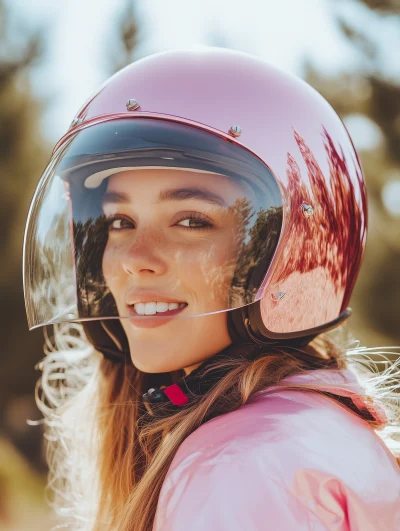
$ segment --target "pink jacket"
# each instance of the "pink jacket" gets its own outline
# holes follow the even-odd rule
[[[258,394],[247,404],[235,411],[218,417],[204,424],[182,443],[169,469],[160,494],[153,531],[334,531],[400,531],[400,470],[393,456],[371,427],[363,420],[331,398],[294,390],[280,390],[268,396],[265,391]],[[289,377],[287,381],[322,382],[330,392],[350,396],[359,403],[358,395],[364,391],[351,371],[317,370],[306,374]]]

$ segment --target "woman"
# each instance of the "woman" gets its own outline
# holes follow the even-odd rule
[[[366,239],[366,194],[360,162],[342,122],[324,99],[306,84],[247,54],[211,47],[201,51],[168,51],[137,61],[116,74],[82,107],[65,136],[59,141],[35,195],[28,218],[24,254],[24,290],[30,328],[53,324],[54,336],[48,339],[37,401],[46,418],[52,504],[73,529],[121,531],[242,530],[400,530],[400,473],[395,456],[397,416],[398,362],[378,376],[369,371],[375,365],[362,349],[342,349],[324,334],[349,318],[347,305],[360,267]]]

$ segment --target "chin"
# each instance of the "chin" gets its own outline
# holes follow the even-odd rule
[[[182,370],[202,362],[210,356],[204,353],[200,353],[195,357],[193,357],[193,352],[186,356],[181,351],[181,356],[177,357],[175,353],[179,347],[174,347],[167,352],[163,349],[147,348],[143,352],[139,351],[136,344],[136,348],[130,347],[130,352],[135,354],[131,355],[132,362],[135,367],[142,372],[151,374],[162,373],[167,373]]]
[[[131,359],[134,366],[142,372],[155,374],[156,373],[165,373],[175,371],[184,367],[180,366],[183,360],[177,360],[175,353],[177,347],[173,347],[167,350],[164,345],[158,345],[156,341],[152,343],[154,344],[140,345],[140,347],[136,341],[130,344]]]
[[[157,364],[157,360],[142,360],[135,358],[131,357],[133,365],[139,370],[144,373],[154,374],[163,373],[173,372],[174,371],[184,369],[177,364],[169,364],[161,361]]]

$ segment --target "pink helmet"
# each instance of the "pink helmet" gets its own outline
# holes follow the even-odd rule
[[[293,340],[307,340],[338,325],[351,314],[347,307],[360,266],[365,245],[367,217],[366,193],[361,166],[352,142],[341,120],[325,99],[305,82],[273,67],[261,59],[241,52],[213,47],[199,50],[175,50],[154,54],[131,64],[110,78],[76,115],[69,130],[58,142],[33,199],[27,223],[24,247],[24,292],[30,328],[65,320],[84,321],[86,327],[113,327],[113,342],[119,317],[126,317],[113,306],[104,276],[96,278],[89,264],[100,263],[105,243],[96,231],[101,217],[90,194],[98,201],[111,175],[135,169],[172,168],[195,172],[200,183],[219,183],[222,198],[229,196],[225,180],[240,182],[246,204],[257,204],[237,252],[229,297],[208,312],[227,311],[231,337],[263,343]],[[214,269],[209,284],[211,290],[216,281]]]

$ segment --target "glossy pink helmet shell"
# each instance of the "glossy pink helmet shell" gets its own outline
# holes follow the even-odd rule
[[[338,318],[346,308],[358,273],[365,245],[367,216],[366,193],[362,170],[352,142],[341,120],[324,98],[305,82],[274,68],[259,58],[240,52],[219,48],[207,48],[199,50],[174,50],[152,55],[129,65],[108,80],[77,114],[69,131],[58,143],[57,149],[75,132],[103,121],[123,118],[150,117],[176,121],[214,132],[246,148],[262,159],[275,176],[283,195],[283,227],[275,255],[260,287],[257,299],[261,299],[260,312],[264,326],[272,335],[289,334],[323,327]],[[128,110],[127,102],[134,99],[139,105],[138,109]],[[230,131],[233,126],[239,126],[241,134],[235,137]]]

